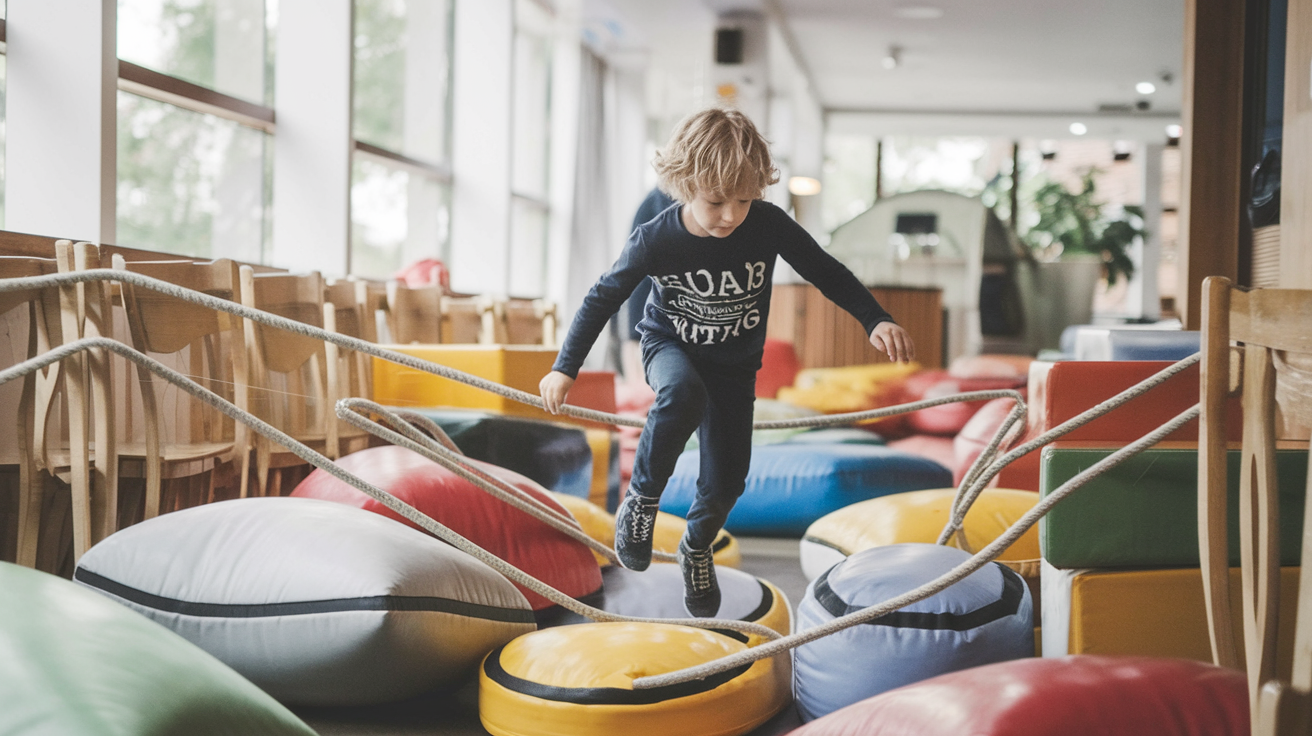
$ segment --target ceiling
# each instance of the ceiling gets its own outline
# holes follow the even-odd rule
[[[679,28],[681,17],[700,27],[711,16],[749,9],[768,14],[783,27],[802,66],[808,71],[813,93],[829,115],[832,130],[883,130],[907,128],[932,134],[1008,132],[1012,134],[1043,136],[1065,134],[1070,122],[1084,121],[1091,135],[1161,138],[1165,124],[1179,122],[1184,0],[723,0],[665,0],[661,3],[612,1],[631,12],[645,5],[638,27]],[[900,48],[900,65],[890,70],[882,64],[892,45]],[[1153,82],[1157,91],[1146,95],[1135,92],[1137,82]],[[692,3],[700,3],[704,12],[688,12]]]

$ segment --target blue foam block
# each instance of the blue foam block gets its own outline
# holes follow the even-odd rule
[[[944,466],[925,458],[881,446],[852,444],[785,444],[754,447],[745,489],[728,518],[725,528],[733,534],[800,537],[813,522],[826,514],[854,503],[881,496],[908,491],[952,486],[952,472]],[[686,517],[695,497],[700,464],[699,450],[684,452],[661,498],[661,510]]]

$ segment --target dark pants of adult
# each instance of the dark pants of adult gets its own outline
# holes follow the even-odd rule
[[[630,490],[655,499],[660,497],[692,432],[697,430],[700,448],[700,471],[696,497],[689,511],[686,535],[690,547],[701,550],[710,547],[744,488],[750,461],[756,369],[759,361],[744,364],[726,365],[689,356],[675,339],[643,339],[643,360],[648,384],[657,393],[637,448]]]

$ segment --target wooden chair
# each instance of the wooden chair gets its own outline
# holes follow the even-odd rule
[[[18,472],[18,507],[16,563],[29,567],[36,567],[42,496],[37,467],[35,436],[35,406],[38,378],[53,383],[59,372],[59,363],[44,371],[27,375],[19,382],[0,387],[0,400],[8,415],[17,418],[12,441],[0,444],[0,464],[17,467]],[[5,365],[11,365],[47,352],[62,341],[58,293],[53,289],[0,293],[0,317],[9,333],[16,337],[25,321],[27,337],[25,354],[12,353]],[[0,279],[24,278],[56,273],[56,260],[31,257],[0,257]],[[25,319],[9,312],[27,306]],[[12,406],[14,414],[7,412]]]
[[[448,296],[441,297],[440,309],[441,313],[441,342],[452,344],[497,344],[497,319],[494,299],[484,296]]]
[[[442,304],[443,290],[437,286],[411,288],[397,281],[389,281],[387,285],[387,324],[392,344],[435,344],[443,342]]]
[[[234,421],[167,384],[159,387],[151,371],[138,367],[144,442],[124,443],[119,450],[121,459],[140,462],[145,480],[145,519],[161,514],[163,481],[209,474],[208,500],[213,498],[216,471],[222,463],[232,462],[239,475],[240,497],[248,496],[249,456],[249,432],[244,424]],[[249,366],[241,319],[150,290],[123,283],[122,296],[133,347],[161,359],[173,355],[182,372],[244,410],[249,410]],[[241,302],[241,283],[237,263],[226,258],[207,262],[177,261],[127,261],[116,255],[113,260],[114,269],[137,273],[231,301]],[[167,399],[173,411],[167,411],[164,405]],[[127,434],[132,434],[130,421]]]
[[[337,420],[333,417],[337,400],[348,397],[367,397],[371,395],[366,356],[340,349],[334,344],[325,342],[326,390],[325,455],[333,459],[367,447],[371,435],[351,425]],[[341,280],[328,283],[324,291],[323,324],[325,330],[364,340],[366,306],[359,297],[357,283]]]
[[[327,390],[324,369],[326,358],[325,343],[321,340],[246,321],[246,341],[252,367],[252,390],[257,392],[251,403],[257,416],[319,452],[327,451],[327,425],[333,411],[327,404]],[[241,266],[242,302],[247,306],[320,328],[324,326],[324,283],[319,273],[297,274],[269,273],[257,274],[248,266]],[[256,474],[260,495],[270,495],[269,471],[301,466],[305,462],[289,451],[275,451],[273,442],[257,435],[253,440],[256,453]],[[281,495],[282,476],[281,471],[274,476],[273,495]]]
[[[92,545],[118,529],[118,455],[110,357],[103,350],[95,350],[66,357],[55,381],[37,379],[35,400],[34,437],[38,466],[71,487],[74,562]],[[66,285],[58,288],[60,330],[65,341],[96,336],[113,337],[109,284],[102,282]],[[55,243],[57,271],[64,273],[101,267],[99,250],[95,245],[62,240]],[[56,426],[55,419],[63,420],[62,426]]]
[[[495,342],[502,344],[529,344],[555,347],[557,310],[555,304],[542,299],[520,299],[512,298],[496,303],[497,331]]]
[[[1214,661],[1219,665],[1247,669],[1250,689],[1250,708],[1255,736],[1312,733],[1312,473],[1305,510],[1292,676],[1288,682],[1279,678],[1276,667],[1280,564],[1277,484],[1275,458],[1279,422],[1289,428],[1312,426],[1312,290],[1268,289],[1245,291],[1216,276],[1204,283],[1199,461],[1199,548]],[[1243,664],[1232,631],[1229,586],[1225,415],[1227,395],[1242,390],[1243,416],[1240,504]]]

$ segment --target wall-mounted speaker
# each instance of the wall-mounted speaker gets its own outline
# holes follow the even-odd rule
[[[741,28],[722,28],[716,30],[715,45],[715,59],[717,64],[734,65],[743,63],[743,44],[744,34]]]

